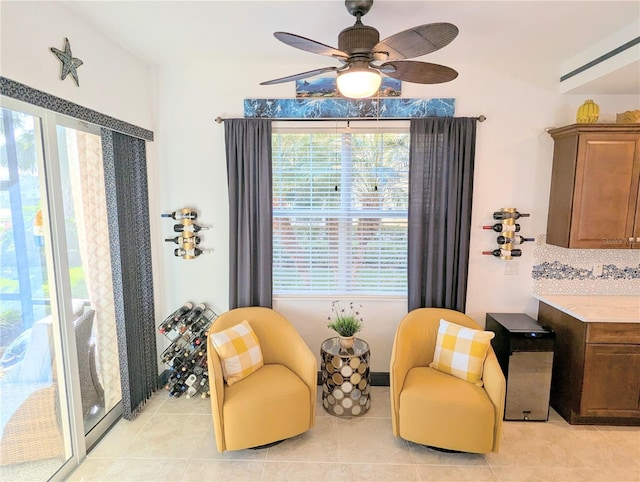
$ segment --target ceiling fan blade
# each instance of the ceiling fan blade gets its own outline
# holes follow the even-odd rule
[[[415,83],[430,84],[444,83],[454,80],[458,75],[457,71],[445,66],[431,63],[416,61],[394,61],[392,62],[386,62],[377,67],[380,71],[390,77],[404,81]]]
[[[348,58],[348,54],[335,48],[307,38],[294,34],[283,32],[275,32],[274,35],[280,41],[290,46],[313,53],[333,57],[344,58]]]
[[[292,81],[299,80],[321,74],[327,72],[336,71],[340,69],[337,67],[326,67],[324,68],[317,69],[310,71],[304,72],[284,77],[263,82],[260,83],[260,85],[269,85],[283,83]]]
[[[442,48],[455,39],[459,31],[457,27],[450,23],[432,23],[415,27],[395,34],[381,41],[372,48],[375,60],[398,60],[417,57],[433,52]]]

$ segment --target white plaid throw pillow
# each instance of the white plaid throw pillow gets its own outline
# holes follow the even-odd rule
[[[482,379],[483,367],[489,345],[495,334],[490,331],[477,330],[461,326],[441,319],[439,327],[433,361],[429,366],[442,372],[447,373],[480,386],[484,385]]]
[[[225,380],[229,386],[243,379],[263,366],[263,358],[258,339],[248,322],[245,320],[239,324],[217,333],[212,333],[209,337],[214,348],[221,359],[222,363],[223,373]]]

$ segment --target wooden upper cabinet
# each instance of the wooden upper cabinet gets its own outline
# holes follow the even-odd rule
[[[547,243],[567,248],[640,248],[640,124],[575,124],[548,131],[554,140],[554,150],[547,230]]]

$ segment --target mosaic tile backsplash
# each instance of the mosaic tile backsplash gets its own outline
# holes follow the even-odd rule
[[[640,250],[634,249],[568,249],[546,244],[544,235],[539,235],[536,239],[536,247],[534,251],[534,265],[532,271],[532,277],[534,281],[534,293],[539,294],[594,295],[615,295],[640,296]],[[603,267],[600,275],[599,266]]]

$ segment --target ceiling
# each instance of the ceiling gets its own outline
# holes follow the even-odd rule
[[[67,4],[87,21],[147,63],[158,66],[173,65],[178,61],[198,57],[221,63],[256,61],[291,64],[283,67],[282,76],[298,73],[290,65],[311,65],[309,69],[338,64],[330,59],[298,50],[283,44],[273,37],[273,31],[291,32],[336,47],[338,33],[356,20],[348,13],[342,0],[232,1],[89,1],[66,0]],[[436,22],[449,22],[458,26],[460,34],[452,43],[440,51],[424,56],[420,60],[444,64],[456,68],[456,64],[481,63],[486,64],[530,64],[543,62],[557,67],[559,79],[563,63],[640,19],[640,1],[514,1],[392,1],[376,0],[370,11],[363,19],[363,23],[376,27],[383,39],[397,32],[422,24]],[[612,72],[580,87],[581,93],[600,94],[640,94],[640,61],[616,72]]]

